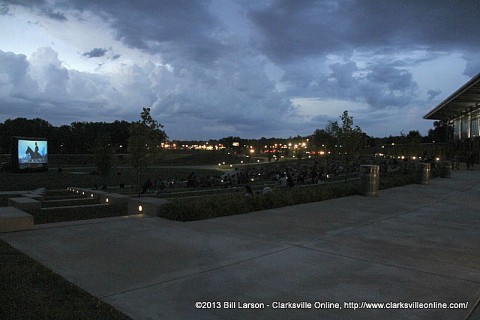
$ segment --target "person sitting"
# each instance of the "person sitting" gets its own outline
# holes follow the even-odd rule
[[[263,191],[262,189],[262,194],[268,194],[272,193],[272,189],[268,186],[264,186]]]
[[[288,186],[288,182],[287,179],[286,174],[282,176],[278,181],[278,186],[282,188],[286,187]]]
[[[147,179],[143,185],[142,192],[141,192],[142,194],[149,193],[149,189],[153,186],[153,184],[150,179]]]
[[[252,188],[250,185],[246,185],[245,188],[246,191],[245,196],[248,197],[253,197],[255,196]]]

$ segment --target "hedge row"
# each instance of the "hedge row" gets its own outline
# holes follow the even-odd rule
[[[257,211],[289,206],[303,203],[320,201],[357,194],[358,190],[357,183],[353,184],[317,185],[309,187],[300,187],[281,189],[277,189],[273,192],[265,194],[258,194],[253,197],[244,196],[244,193],[195,198],[188,201],[180,199],[175,199],[160,213],[160,217],[180,221],[187,221],[207,219],[216,217],[240,214]]]

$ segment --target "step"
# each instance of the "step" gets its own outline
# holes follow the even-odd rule
[[[33,216],[21,210],[14,207],[0,207],[0,232],[9,232],[25,230],[33,229],[34,221]]]

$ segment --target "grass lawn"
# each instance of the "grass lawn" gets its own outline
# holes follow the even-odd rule
[[[230,163],[240,163],[241,160],[245,160],[245,162],[256,162],[256,159],[248,159],[231,154],[229,154],[227,150],[210,151],[198,150],[164,150],[157,156],[152,165],[157,166],[175,166],[186,165],[190,166],[201,165],[214,165],[224,161]],[[63,167],[61,168],[84,166],[95,166],[94,155],[92,154],[50,154],[48,158],[50,168],[51,167]],[[114,165],[119,166],[127,166],[131,165],[129,154],[116,154],[114,158]],[[5,155],[0,160],[9,161],[9,157]]]
[[[71,186],[91,188],[95,184],[100,186],[105,182],[110,186],[119,186],[121,182],[127,185],[137,185],[137,177],[133,168],[114,168],[110,176],[105,179],[97,175],[91,174],[92,168],[65,169],[61,172],[51,170],[46,172],[26,173],[22,173],[0,172],[0,191],[9,190],[7,191],[22,190],[32,190],[43,187],[47,189],[64,189]],[[175,168],[148,168],[143,175],[144,181],[148,178],[154,181],[157,179],[186,179],[192,171],[200,175],[221,175],[222,171],[201,169]]]
[[[132,319],[107,304],[89,294],[85,291],[62,278],[45,267],[12,247],[0,239],[0,282],[1,286],[0,295],[0,319],[4,320],[64,319]]]

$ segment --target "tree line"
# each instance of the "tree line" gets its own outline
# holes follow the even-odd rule
[[[0,124],[0,153],[9,153],[10,149],[11,137],[15,136],[26,137],[35,137],[46,138],[48,142],[49,153],[60,154],[64,153],[69,154],[77,154],[94,153],[94,149],[96,145],[96,141],[105,136],[109,136],[109,143],[115,146],[121,147],[126,147],[129,136],[129,130],[133,123],[125,121],[114,121],[113,123],[99,122],[74,122],[69,125],[63,125],[58,127],[51,125],[48,121],[37,118],[33,119],[19,118],[11,120],[11,118]]]
[[[6,154],[10,152],[11,136],[47,138],[49,153],[56,154],[93,154],[99,140],[106,141],[113,147],[115,153],[128,153],[128,148],[131,132],[139,122],[130,122],[119,120],[110,123],[104,122],[74,122],[69,125],[54,126],[47,121],[39,118],[31,119],[18,118],[5,120],[0,126],[0,153]],[[242,145],[252,145],[258,150],[262,149],[265,145],[270,146],[276,143],[283,144],[289,142],[293,143],[303,141],[308,138],[311,142],[309,147],[320,149],[323,145],[327,148],[340,144],[338,140],[345,124],[353,130],[359,130],[356,141],[364,146],[373,147],[385,144],[401,144],[441,142],[446,142],[452,139],[453,135],[451,128],[439,121],[434,123],[434,128],[428,131],[428,135],[422,136],[416,129],[405,134],[401,131],[400,135],[378,138],[370,137],[359,128],[353,125],[353,119],[345,112],[340,116],[342,124],[331,122],[323,129],[316,129],[312,135],[304,137],[275,138],[245,139],[238,137],[228,137],[217,140],[209,140],[209,144],[221,143],[228,148],[232,147],[233,142],[238,142]],[[155,140],[160,143],[168,139],[160,124],[151,118],[149,108],[144,108],[141,114],[141,121],[149,121],[149,126],[158,132]],[[188,141],[182,143],[189,144],[203,144],[204,140],[201,141]]]

